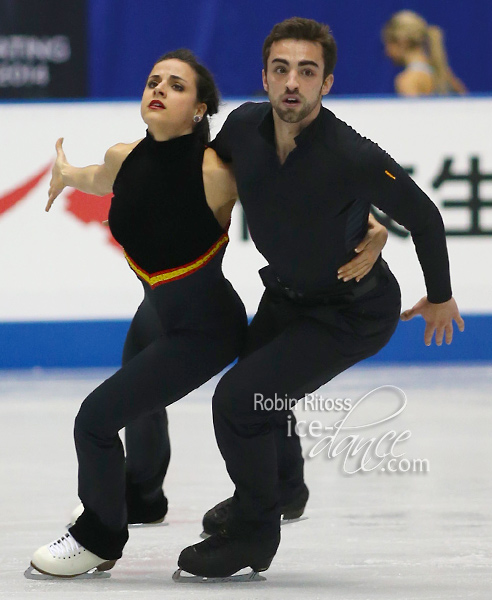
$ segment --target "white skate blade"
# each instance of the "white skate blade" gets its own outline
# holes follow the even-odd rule
[[[309,518],[306,516],[301,516],[301,517],[294,519],[282,519],[280,522],[281,526],[283,526],[300,522],[304,520],[307,520]],[[200,534],[199,538],[206,539],[210,537],[210,534],[208,534],[204,531]]]
[[[70,580],[93,579],[106,579],[111,577],[111,574],[103,571],[98,571],[95,569],[83,574],[71,576],[60,576],[52,575],[40,572],[31,565],[26,570],[24,573],[25,578],[32,580],[61,580],[65,581]]]
[[[248,573],[242,574],[240,573],[226,577],[205,577],[188,574],[182,575],[182,569],[177,569],[172,576],[173,581],[180,583],[196,583],[200,584],[207,583],[233,583],[266,581],[266,578],[259,574],[259,573],[252,570]]]

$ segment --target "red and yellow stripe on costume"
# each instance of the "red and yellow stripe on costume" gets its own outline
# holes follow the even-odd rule
[[[130,267],[138,276],[149,284],[152,288],[187,276],[193,273],[205,265],[215,256],[222,246],[228,243],[229,239],[227,233],[224,233],[210,249],[202,255],[190,263],[177,267],[153,273],[149,273],[141,268],[124,252],[125,257]]]

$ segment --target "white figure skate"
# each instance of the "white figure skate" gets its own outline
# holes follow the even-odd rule
[[[76,541],[71,534],[67,532],[60,538],[49,544],[38,549],[34,554],[31,561],[31,565],[24,573],[25,577],[29,579],[80,578],[86,579],[98,577],[110,577],[110,575],[104,572],[114,567],[116,560],[107,560],[99,557],[87,550]]]

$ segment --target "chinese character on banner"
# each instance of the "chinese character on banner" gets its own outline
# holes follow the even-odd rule
[[[464,174],[456,174],[452,172],[452,168],[453,158],[445,158],[440,174],[433,181],[433,188],[437,189],[442,185],[448,182],[459,181],[466,181],[469,185],[469,195],[468,199],[464,200],[449,199],[442,202],[443,208],[466,208],[470,214],[470,221],[469,228],[465,230],[446,229],[446,235],[451,236],[477,236],[492,235],[492,230],[481,229],[480,216],[482,208],[492,208],[492,200],[486,200],[481,198],[480,193],[480,187],[483,182],[488,181],[492,181],[492,173],[482,173],[480,170],[480,164],[479,157],[474,156],[470,158],[470,167],[468,173]]]

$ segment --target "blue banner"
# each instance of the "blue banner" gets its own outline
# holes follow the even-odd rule
[[[248,97],[263,93],[261,77],[262,62],[261,51],[263,41],[275,23],[292,16],[309,17],[329,24],[338,43],[339,57],[332,94],[393,94],[393,78],[398,71],[384,54],[380,29],[395,11],[410,9],[423,15],[429,24],[438,25],[444,30],[450,65],[472,93],[492,91],[492,62],[485,58],[492,55],[492,37],[489,32],[492,21],[492,3],[488,0],[472,0],[466,3],[459,0],[380,0],[374,3],[363,0],[347,0],[343,2],[279,0],[169,0],[165,2],[158,0],[89,0],[90,32],[90,94],[95,97],[140,97],[145,78],[154,62],[164,52],[181,47],[190,47],[213,72],[224,97]]]

